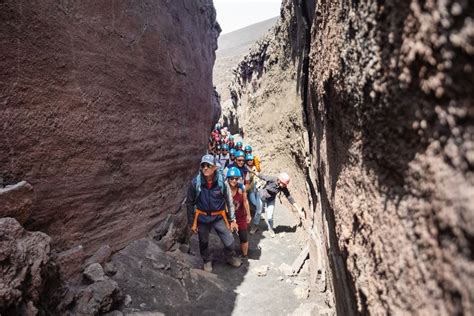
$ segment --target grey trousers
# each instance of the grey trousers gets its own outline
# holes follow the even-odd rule
[[[227,257],[231,257],[235,255],[234,246],[234,238],[231,232],[227,227],[222,217],[210,223],[198,223],[198,230],[200,253],[202,258],[204,262],[210,262],[209,238],[209,233],[213,227],[224,245],[224,252]]]

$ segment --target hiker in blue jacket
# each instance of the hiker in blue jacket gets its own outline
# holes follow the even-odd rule
[[[241,266],[241,261],[235,256],[233,231],[238,231],[234,210],[234,206],[230,188],[216,162],[214,156],[208,154],[202,157],[201,161],[200,172],[192,181],[189,187],[186,200],[188,219],[192,232],[198,234],[199,238],[199,244],[201,256],[204,262],[204,271],[212,272],[212,262],[210,257],[209,242],[209,234],[213,227],[224,245],[224,250],[226,257],[226,262],[232,266],[237,267]]]

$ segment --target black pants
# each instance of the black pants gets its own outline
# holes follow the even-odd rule
[[[209,238],[209,233],[213,227],[224,245],[224,252],[227,258],[235,255],[234,246],[234,239],[231,232],[227,227],[222,217],[221,217],[210,223],[198,223],[198,231],[200,251],[201,256],[204,262],[210,262]]]

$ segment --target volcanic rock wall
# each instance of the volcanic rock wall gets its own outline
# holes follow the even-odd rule
[[[2,49],[0,61],[0,176],[6,186],[26,179],[34,188],[36,197],[30,217],[26,222],[27,229],[40,230],[50,235],[56,248],[65,249],[82,244],[89,254],[103,244],[109,244],[116,249],[147,234],[151,228],[179,209],[184,193],[184,185],[195,171],[195,166],[206,143],[208,130],[219,111],[213,103],[212,69],[219,29],[211,0],[157,1],[108,1],[2,1],[0,13],[0,38]]]
[[[253,136],[252,131],[279,134],[276,141],[262,142],[271,146],[287,143],[297,154],[288,157],[306,174],[308,188],[313,204],[306,225],[316,248],[319,234],[326,250],[338,312],[342,315],[361,314],[472,314],[474,298],[473,236],[474,232],[474,165],[473,54],[474,29],[472,4],[467,1],[426,2],[366,1],[309,1],[289,0],[283,2],[282,20],[291,20],[301,27],[285,33],[277,28],[275,34],[288,34],[287,38],[272,36],[259,44],[263,49],[239,65],[234,93],[235,107],[227,117],[244,125],[256,111],[262,119],[253,121],[255,127],[244,128],[245,133]],[[296,52],[299,67],[291,78],[281,66],[282,76],[274,75],[270,66],[273,54],[267,48],[279,46],[286,52]],[[293,112],[280,112],[285,109],[278,100],[291,98],[297,102],[299,93],[303,107],[303,118],[292,119]],[[295,122],[294,130],[307,128],[309,135],[307,145],[303,133],[285,134],[280,121]],[[297,157],[309,145],[306,168]],[[263,113],[272,111],[273,124],[262,128],[268,122]],[[289,79],[293,79],[294,90],[287,89],[291,84]],[[259,150],[265,153],[271,151],[260,146]],[[262,89],[262,82],[273,90]],[[262,102],[263,95],[270,102]]]
[[[304,114],[302,105],[301,88],[295,82],[299,76],[301,65],[300,51],[304,50],[305,43],[300,36],[300,21],[291,2],[281,10],[281,16],[275,27],[252,47],[249,52],[234,70],[235,75],[230,85],[232,104],[223,103],[223,121],[244,136],[246,144],[252,145],[255,154],[262,158],[262,174],[276,174],[282,171],[288,172],[291,177],[291,191],[301,206],[307,207],[307,191],[305,178],[301,171],[306,167],[305,157],[308,149],[305,143],[306,130],[304,124]]]

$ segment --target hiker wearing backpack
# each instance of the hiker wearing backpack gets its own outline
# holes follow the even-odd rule
[[[228,170],[232,167],[234,167],[238,168],[242,175],[242,177],[239,181],[239,183],[242,183],[245,187],[246,192],[249,188],[250,182],[250,175],[249,171],[245,165],[245,157],[244,152],[239,150],[240,151],[236,151],[234,163],[228,165],[227,168],[224,172],[226,174]]]
[[[260,159],[258,156],[254,155],[253,156],[253,165],[258,172],[261,172],[261,166]],[[244,151],[245,155],[252,154],[252,148],[250,145],[246,145],[244,148]]]
[[[245,188],[242,184],[237,181],[242,177],[239,169],[233,167],[228,169],[226,176],[232,194],[235,212],[236,220],[238,227],[238,233],[240,242],[240,246],[243,258],[248,258],[248,225],[251,221],[251,215],[246,193]]]
[[[224,177],[223,173],[216,165],[215,158],[211,155],[204,155],[201,160],[201,166],[200,171],[197,176],[193,179],[188,189],[186,202],[187,208],[188,222],[191,226],[191,231],[198,234],[200,253],[204,263],[204,271],[212,272],[212,262],[210,257],[209,242],[209,234],[213,227],[224,245],[224,252],[226,256],[226,262],[234,267],[239,267],[241,263],[239,259],[235,257],[234,244],[234,239],[231,231],[238,231],[234,210],[234,206],[230,188]],[[228,212],[226,215],[226,208]]]
[[[287,188],[291,179],[287,173],[280,173],[278,177],[271,176],[267,176],[260,174],[254,174],[258,177],[266,182],[265,186],[257,192],[261,200],[260,207],[256,209],[255,215],[253,221],[253,225],[250,234],[254,234],[258,229],[259,224],[262,211],[262,204],[265,208],[266,216],[266,221],[271,237],[275,236],[273,224],[273,216],[275,205],[276,194],[283,193],[292,205],[294,211],[298,212],[300,219],[304,218],[304,214],[297,204]]]

